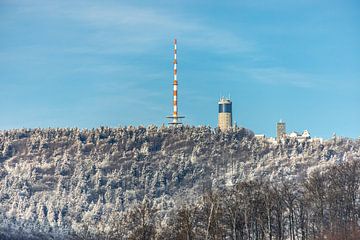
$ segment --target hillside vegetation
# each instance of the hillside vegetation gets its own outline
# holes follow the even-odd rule
[[[87,239],[111,236],[115,239],[142,239],[143,235],[151,239],[167,239],[163,236],[171,227],[181,209],[185,210],[186,216],[202,206],[208,206],[201,216],[205,225],[196,227],[200,230],[183,231],[171,238],[184,239],[203,239],[204,235],[196,236],[193,232],[204,234],[210,239],[268,239],[270,233],[281,234],[281,239],[291,236],[295,239],[309,239],[301,238],[294,226],[282,229],[274,228],[269,229],[275,221],[268,224],[266,229],[252,229],[260,223],[250,225],[235,221],[233,228],[221,231],[212,222],[216,197],[220,192],[226,196],[231,196],[230,192],[246,183],[255,188],[248,188],[251,194],[257,191],[262,192],[287,186],[293,192],[301,192],[303,187],[291,188],[298,183],[302,185],[315,174],[328,172],[334,166],[342,166],[348,162],[357,162],[360,158],[360,141],[342,138],[333,139],[323,142],[307,142],[301,143],[294,140],[288,140],[280,144],[272,144],[260,139],[256,139],[251,131],[243,128],[234,129],[225,133],[209,127],[183,127],[175,128],[148,126],[150,127],[102,128],[89,130],[71,129],[23,129],[0,132],[0,238],[41,238],[69,239],[70,237]],[[151,222],[138,222],[139,216],[151,217]],[[313,229],[313,236],[326,228],[324,223],[323,229]],[[281,214],[288,216],[289,208],[283,208]],[[237,226],[243,226],[242,230],[235,230]],[[354,204],[359,202],[356,194]],[[203,199],[213,199],[207,202]],[[203,223],[198,219],[196,223]]]

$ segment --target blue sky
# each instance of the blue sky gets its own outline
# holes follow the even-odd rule
[[[192,125],[209,125],[215,127],[217,123],[217,101],[221,95],[232,95],[234,119],[237,123],[258,133],[275,136],[275,122],[282,118],[287,124],[287,131],[301,131],[307,128],[313,136],[330,137],[334,131],[338,135],[356,138],[360,136],[360,1],[336,1],[290,0],[178,1],[28,1],[0,0],[0,61],[1,107],[0,129],[47,127],[70,127],[91,128],[99,126],[112,126],[161,124],[168,122],[164,117],[172,112],[172,85],[173,37],[178,38],[179,112],[186,116],[185,123]]]

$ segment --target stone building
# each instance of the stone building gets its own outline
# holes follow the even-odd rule
[[[276,138],[278,141],[286,137],[286,126],[285,121],[284,123],[281,119],[277,124],[277,138]]]

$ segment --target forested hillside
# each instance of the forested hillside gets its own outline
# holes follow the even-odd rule
[[[148,126],[150,127],[102,128],[89,130],[71,129],[23,129],[0,132],[0,238],[23,238],[88,239],[92,238],[127,239],[173,239],[268,239],[310,239],[332,229],[329,225],[341,220],[355,231],[359,214],[359,174],[351,175],[351,170],[359,171],[357,163],[360,159],[360,141],[343,138],[332,139],[324,142],[298,142],[291,139],[275,145],[261,139],[256,139],[251,131],[239,128],[223,133],[209,127],[182,127],[176,128]],[[343,207],[337,199],[328,200],[336,195],[319,195],[318,191],[332,190],[336,186],[351,196],[345,212],[338,208]],[[341,170],[353,178],[351,189],[342,182],[331,182],[327,175],[335,176]],[[323,177],[319,184],[325,184],[314,188],[311,182],[314,176]],[[300,211],[311,208],[323,210],[319,213]],[[313,198],[318,197],[318,202],[304,201]],[[276,194],[283,191],[287,193],[276,198]],[[273,209],[273,204],[285,204]],[[241,210],[246,204],[246,214]],[[333,214],[328,212],[336,207]],[[308,214],[306,218],[298,214]],[[322,226],[316,225],[321,220]]]

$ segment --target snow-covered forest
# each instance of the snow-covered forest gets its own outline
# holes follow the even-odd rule
[[[224,133],[209,127],[180,127],[176,128],[149,126],[149,127],[101,128],[89,130],[73,129],[21,129],[0,132],[0,239],[21,239],[167,239],[310,239],[331,236],[346,236],[350,239],[357,234],[360,211],[360,164],[360,140],[336,138],[322,142],[299,142],[291,140],[276,144],[272,144],[263,139],[257,139],[251,131],[243,128],[236,128]]]

